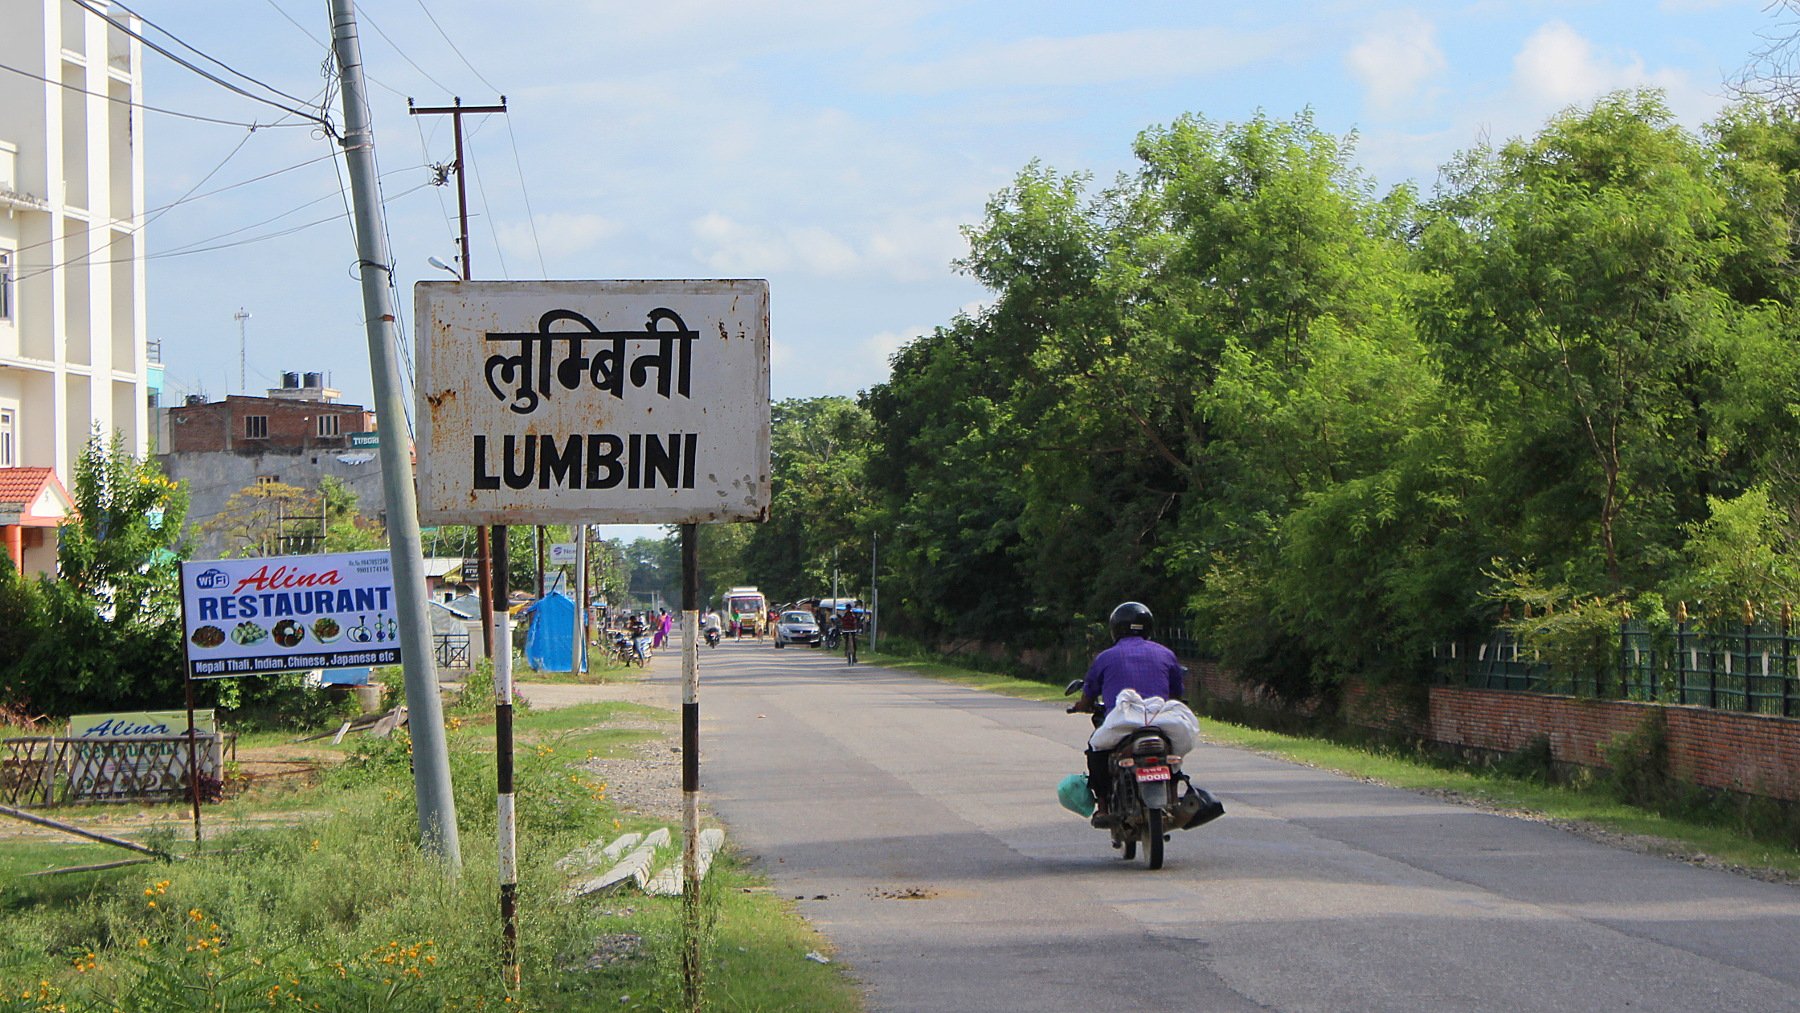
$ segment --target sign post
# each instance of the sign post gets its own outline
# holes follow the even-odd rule
[[[770,504],[769,298],[766,280],[700,281],[422,282],[415,285],[418,411],[418,484],[421,519],[434,524],[646,523],[683,525],[683,751],[685,911],[684,988],[691,1009],[699,1004],[698,889],[694,868],[698,831],[697,523],[766,520]],[[516,886],[511,797],[511,724],[509,712],[495,723],[500,767],[501,906],[509,955],[516,940]],[[496,657],[496,693],[503,681]]]
[[[195,680],[274,674],[296,670],[329,669],[402,664],[401,615],[389,550],[363,552],[182,562],[180,569],[190,783],[197,848],[201,839],[201,792],[196,740],[194,685]]]

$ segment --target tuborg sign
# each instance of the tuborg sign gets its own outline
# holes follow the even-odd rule
[[[712,281],[421,282],[416,285],[419,509],[425,523],[684,523],[766,519],[769,504],[769,306],[766,280]]]

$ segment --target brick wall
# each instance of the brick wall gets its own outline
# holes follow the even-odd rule
[[[1344,715],[1356,725],[1408,732],[1441,744],[1507,753],[1518,751],[1542,736],[1549,742],[1555,760],[1600,769],[1607,766],[1605,749],[1614,739],[1634,732],[1659,709],[1665,718],[1671,776],[1690,784],[1800,802],[1800,720],[1698,708],[1463,688],[1432,687],[1422,716],[1415,697],[1378,688],[1351,686],[1344,693]],[[1254,692],[1214,663],[1188,662],[1207,697],[1249,704],[1263,703]]]
[[[347,446],[348,434],[368,431],[371,427],[370,415],[360,405],[251,397],[229,396],[224,402],[170,408],[171,452],[216,452],[228,449],[245,452],[312,448],[339,449]],[[260,416],[266,419],[267,438],[248,439],[246,417]],[[338,436],[318,436],[318,418],[323,415],[338,416]]]
[[[1435,686],[1431,691],[1428,738],[1441,743],[1512,752],[1541,736],[1547,737],[1556,760],[1594,767],[1606,767],[1605,748],[1615,738],[1635,731],[1658,709],[1666,718],[1670,773],[1683,782],[1800,802],[1800,720],[1697,708]]]

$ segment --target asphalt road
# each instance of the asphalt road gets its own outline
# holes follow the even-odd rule
[[[774,651],[765,640],[702,650],[702,774],[705,799],[728,823],[736,840],[829,938],[868,991],[870,1009],[887,1011],[1135,1009],[1333,1011],[1498,1010],[1767,1011],[1800,1009],[1800,890],[1610,848],[1539,823],[1498,816],[1217,745],[1191,752],[1186,770],[1225,802],[1229,814],[1208,826],[1173,836],[1162,871],[1120,859],[1103,833],[1056,805],[1055,782],[1079,770],[1086,721],[1049,704],[1007,699],[795,648]],[[678,665],[657,672],[657,679],[680,678]]]

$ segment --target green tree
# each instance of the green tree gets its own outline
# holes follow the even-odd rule
[[[1456,381],[1510,405],[1498,471],[1517,477],[1513,498],[1526,511],[1519,554],[1567,560],[1580,570],[1575,583],[1618,591],[1659,578],[1682,519],[1699,513],[1709,484],[1685,476],[1712,476],[1703,405],[1714,396],[1713,363],[1736,310],[1719,284],[1720,267],[1743,248],[1730,226],[1727,198],[1700,143],[1677,126],[1658,94],[1638,92],[1610,95],[1590,108],[1559,115],[1538,137],[1472,153],[1462,161],[1425,234],[1426,258],[1445,283],[1426,318],[1439,353]]]
[[[834,553],[844,569],[854,572],[867,551],[872,500],[865,469],[872,444],[872,421],[867,410],[845,397],[782,400],[772,406],[771,459],[771,507],[769,521],[751,528],[742,549],[740,573],[776,603],[829,593]]]
[[[358,509],[360,499],[355,491],[333,476],[325,476],[320,479],[319,496],[325,521],[323,552],[352,552],[386,548],[387,540],[385,528],[379,520],[362,516]]]
[[[95,437],[78,457],[74,478],[75,515],[58,528],[58,577],[40,577],[31,590],[21,586],[27,579],[6,568],[0,579],[11,585],[0,596],[22,635],[8,633],[9,651],[0,656],[0,699],[13,706],[59,714],[121,706],[172,706],[180,700],[184,671],[178,566],[186,550],[179,537],[187,505],[186,489],[167,478],[153,462],[132,458],[119,436],[106,443]]]
[[[199,526],[201,534],[222,544],[221,554],[226,558],[244,558],[306,553],[315,550],[321,541],[318,498],[302,488],[278,482],[259,482],[234,492],[222,509]]]

